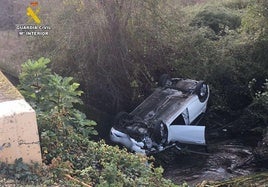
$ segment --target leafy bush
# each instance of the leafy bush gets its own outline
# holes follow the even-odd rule
[[[75,132],[82,134],[85,138],[89,138],[90,135],[95,135],[97,134],[93,127],[97,124],[93,121],[87,120],[85,114],[78,110],[73,106],[76,104],[83,104],[80,98],[82,91],[77,90],[79,86],[79,83],[72,82],[73,78],[69,77],[64,78],[56,74],[52,74],[50,69],[46,67],[50,60],[45,58],[40,58],[39,60],[35,61],[28,60],[25,64],[22,65],[22,72],[20,75],[20,83],[19,88],[26,99],[33,107],[36,110],[39,127],[39,131],[41,135],[41,145],[46,162],[50,162],[52,158],[57,157],[60,153],[63,157],[67,156],[63,153],[70,151],[63,142],[65,142],[66,137]]]
[[[80,163],[85,163],[83,164],[88,166],[80,170],[76,173],[85,180],[91,179],[90,183],[99,184],[95,186],[176,186],[169,181],[162,178],[163,168],[154,168],[152,164],[150,164],[148,158],[141,155],[130,154],[125,150],[121,150],[117,147],[112,147],[107,145],[102,142],[94,143],[96,142],[90,142],[87,153],[80,161]]]
[[[204,10],[198,13],[195,18],[191,24],[192,25],[199,26],[197,27],[207,26],[215,32],[215,34],[220,35],[225,35],[227,31],[227,28],[231,30],[237,29],[241,24],[241,18],[238,16],[232,13],[226,9],[219,8],[213,7],[209,7]]]
[[[35,172],[38,170],[38,166],[36,165],[30,166],[25,164],[21,158],[15,160],[14,164],[10,164],[0,163],[1,172],[0,173],[3,177],[3,175],[10,179],[12,179],[15,181],[24,181],[24,183],[33,184],[37,184],[35,183],[39,182],[39,177],[37,173]],[[1,187],[2,185],[5,186],[4,181],[5,183],[5,180],[0,182]]]

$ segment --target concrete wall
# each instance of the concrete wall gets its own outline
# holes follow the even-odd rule
[[[35,162],[40,163],[42,162],[41,155],[39,138],[35,111],[31,107],[24,99],[18,91],[7,79],[0,71],[0,162],[13,163],[15,159],[22,158],[25,163],[30,163]]]

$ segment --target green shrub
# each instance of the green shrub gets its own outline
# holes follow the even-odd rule
[[[29,166],[30,165],[25,164],[21,158],[15,160],[14,164],[12,164],[0,163],[1,172],[0,173],[2,176],[6,176],[6,178],[13,180],[15,181],[13,182],[19,181],[23,181],[23,184],[35,184],[39,182],[40,182],[40,178],[38,174],[35,172],[38,170],[38,166],[37,165],[33,165]],[[4,185],[5,180],[1,180],[0,183],[1,186],[5,186],[5,183]]]
[[[44,158],[49,163],[53,158],[58,156],[65,157],[65,152],[69,152],[68,143],[64,140],[73,133],[80,133],[84,138],[88,138],[92,135],[96,135],[98,133],[93,128],[96,124],[95,122],[87,119],[84,113],[75,108],[75,104],[83,104],[80,98],[82,91],[78,90],[79,84],[73,81],[73,78],[69,77],[64,78],[56,74],[52,74],[50,69],[47,66],[50,60],[45,58],[41,58],[35,61],[28,60],[25,64],[22,65],[22,72],[20,75],[20,83],[19,88],[26,99],[33,107],[36,110],[39,128],[39,132],[41,136],[41,146]]]
[[[206,9],[198,13],[194,19],[191,24],[198,27],[202,27],[206,26],[213,30],[217,35],[225,35],[228,29],[230,30],[234,30],[238,28],[241,24],[241,18],[230,11],[226,9],[215,7],[207,7]]]

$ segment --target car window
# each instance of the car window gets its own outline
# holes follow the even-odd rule
[[[173,125],[186,125],[185,121],[182,114],[181,114],[170,124]]]

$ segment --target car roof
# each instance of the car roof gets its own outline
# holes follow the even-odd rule
[[[137,116],[144,120],[146,122],[157,120],[161,120],[165,123],[170,122],[170,119],[176,120],[174,119],[183,112],[187,106],[187,101],[191,99],[194,95],[189,92],[185,92],[177,90],[179,89],[165,88],[157,88],[154,92],[130,113],[132,115]]]

